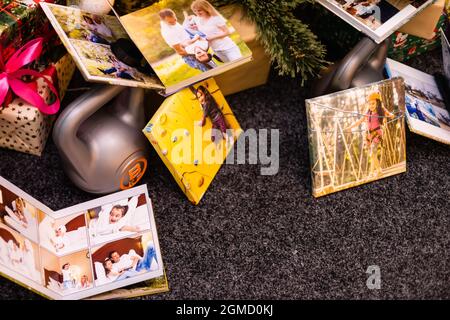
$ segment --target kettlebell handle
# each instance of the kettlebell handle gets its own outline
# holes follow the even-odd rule
[[[377,69],[382,67],[387,50],[387,42],[379,45],[369,38],[368,37],[364,37],[345,57],[340,64],[335,73],[330,86],[332,88],[336,88],[336,90],[344,90],[350,88],[353,79],[360,68],[365,65],[370,64],[373,68]]]
[[[87,92],[69,104],[61,114],[57,120],[53,132],[53,139],[60,152],[65,158],[66,161],[73,165],[73,169],[78,171],[82,168],[85,168],[83,164],[87,162],[86,159],[91,159],[91,154],[88,146],[78,138],[77,134],[81,125],[97,111],[123,91],[126,87],[118,86],[111,86],[97,86]],[[79,172],[80,176],[84,177],[86,173]]]

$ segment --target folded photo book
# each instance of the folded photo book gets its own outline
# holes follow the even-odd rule
[[[82,11],[77,8],[45,3],[41,3],[42,8],[87,81],[106,83],[114,85],[134,86],[157,90],[164,95],[169,95],[181,89],[198,82],[220,74],[252,60],[252,53],[230,22],[213,6],[208,1],[190,0],[179,1],[159,1],[148,7],[120,17],[111,6],[113,15],[100,15]]]
[[[13,281],[47,298],[60,300],[93,299],[109,299],[129,297],[168,291],[151,202],[146,186],[141,186],[57,211],[52,210],[0,176],[0,274]]]

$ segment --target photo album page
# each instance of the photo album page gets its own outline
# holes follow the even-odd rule
[[[137,187],[55,212],[45,206],[12,184],[0,177],[0,273],[13,281],[31,289],[35,292],[51,299],[84,299],[130,285],[164,276],[164,270],[151,203],[146,186]]]

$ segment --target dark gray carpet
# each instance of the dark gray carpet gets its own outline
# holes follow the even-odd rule
[[[170,293],[148,297],[152,299],[394,299],[450,299],[450,249],[449,216],[450,210],[449,147],[411,133],[407,134],[408,172],[403,174],[324,197],[317,200],[311,196],[307,135],[304,105],[305,90],[300,87],[299,81],[272,75],[270,82],[265,86],[230,96],[228,100],[243,128],[277,128],[281,130],[280,145],[280,173],[275,176],[260,176],[260,166],[252,165],[223,167],[199,206],[194,206],[187,201],[160,160],[154,157],[149,172],[145,178],[154,206],[162,252],[171,289]],[[95,198],[76,189],[64,176],[54,144],[50,142],[41,158],[0,149],[0,174],[52,208],[58,209]],[[34,299],[38,296],[2,278],[0,282],[0,299]],[[380,265],[382,275],[382,289],[375,292],[367,289],[365,271],[369,265]],[[440,69],[440,51],[413,60],[412,65],[428,72]]]

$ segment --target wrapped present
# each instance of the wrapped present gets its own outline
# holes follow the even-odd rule
[[[66,52],[53,28],[48,20],[41,10],[38,0],[13,0],[0,0],[0,44],[3,50],[2,56],[6,60],[19,48],[32,39],[39,37],[45,37],[44,50],[40,57],[38,63],[43,64],[47,64],[57,62]],[[44,2],[52,2],[61,4],[65,4],[65,0],[48,0]]]
[[[117,0],[113,3],[115,8],[119,14],[120,15],[125,15],[133,12],[147,7],[151,5],[157,1],[151,0]]]
[[[404,33],[399,32],[395,32],[391,37],[391,45],[388,54],[389,57],[395,60],[400,61],[406,61],[414,57],[437,48],[441,45],[439,33],[439,29],[445,26],[447,22],[447,13],[442,13],[440,18],[437,24],[434,29],[434,36],[430,39],[426,39]]]
[[[444,9],[445,4],[446,0],[438,0],[432,4],[419,13],[406,24],[401,27],[398,31],[404,34],[406,34],[429,40],[431,40],[436,36],[435,28],[438,23]]]
[[[252,53],[252,61],[234,69],[228,71],[216,77],[215,78],[222,92],[226,96],[235,93],[267,83],[270,71],[271,65],[270,57],[265,52],[264,48],[257,39],[256,26],[245,18],[241,10],[234,7],[227,7],[222,10],[233,26],[237,31],[250,49]]]
[[[234,144],[242,132],[239,124],[214,79],[211,78],[181,91],[167,98],[159,108],[143,131],[169,170],[184,193],[192,203],[198,204],[216,175]]]
[[[34,106],[20,98],[16,98],[6,107],[0,108],[0,147],[2,147],[40,156],[44,148],[55,116],[43,114]],[[73,74],[75,70],[75,65],[70,55],[67,54],[54,64],[54,68],[47,68],[52,71],[47,73],[48,79],[54,78],[58,79],[56,85],[58,89],[60,99],[63,98]],[[42,78],[37,81],[37,89],[41,97],[45,99],[47,103],[51,103],[54,98],[47,84]]]

